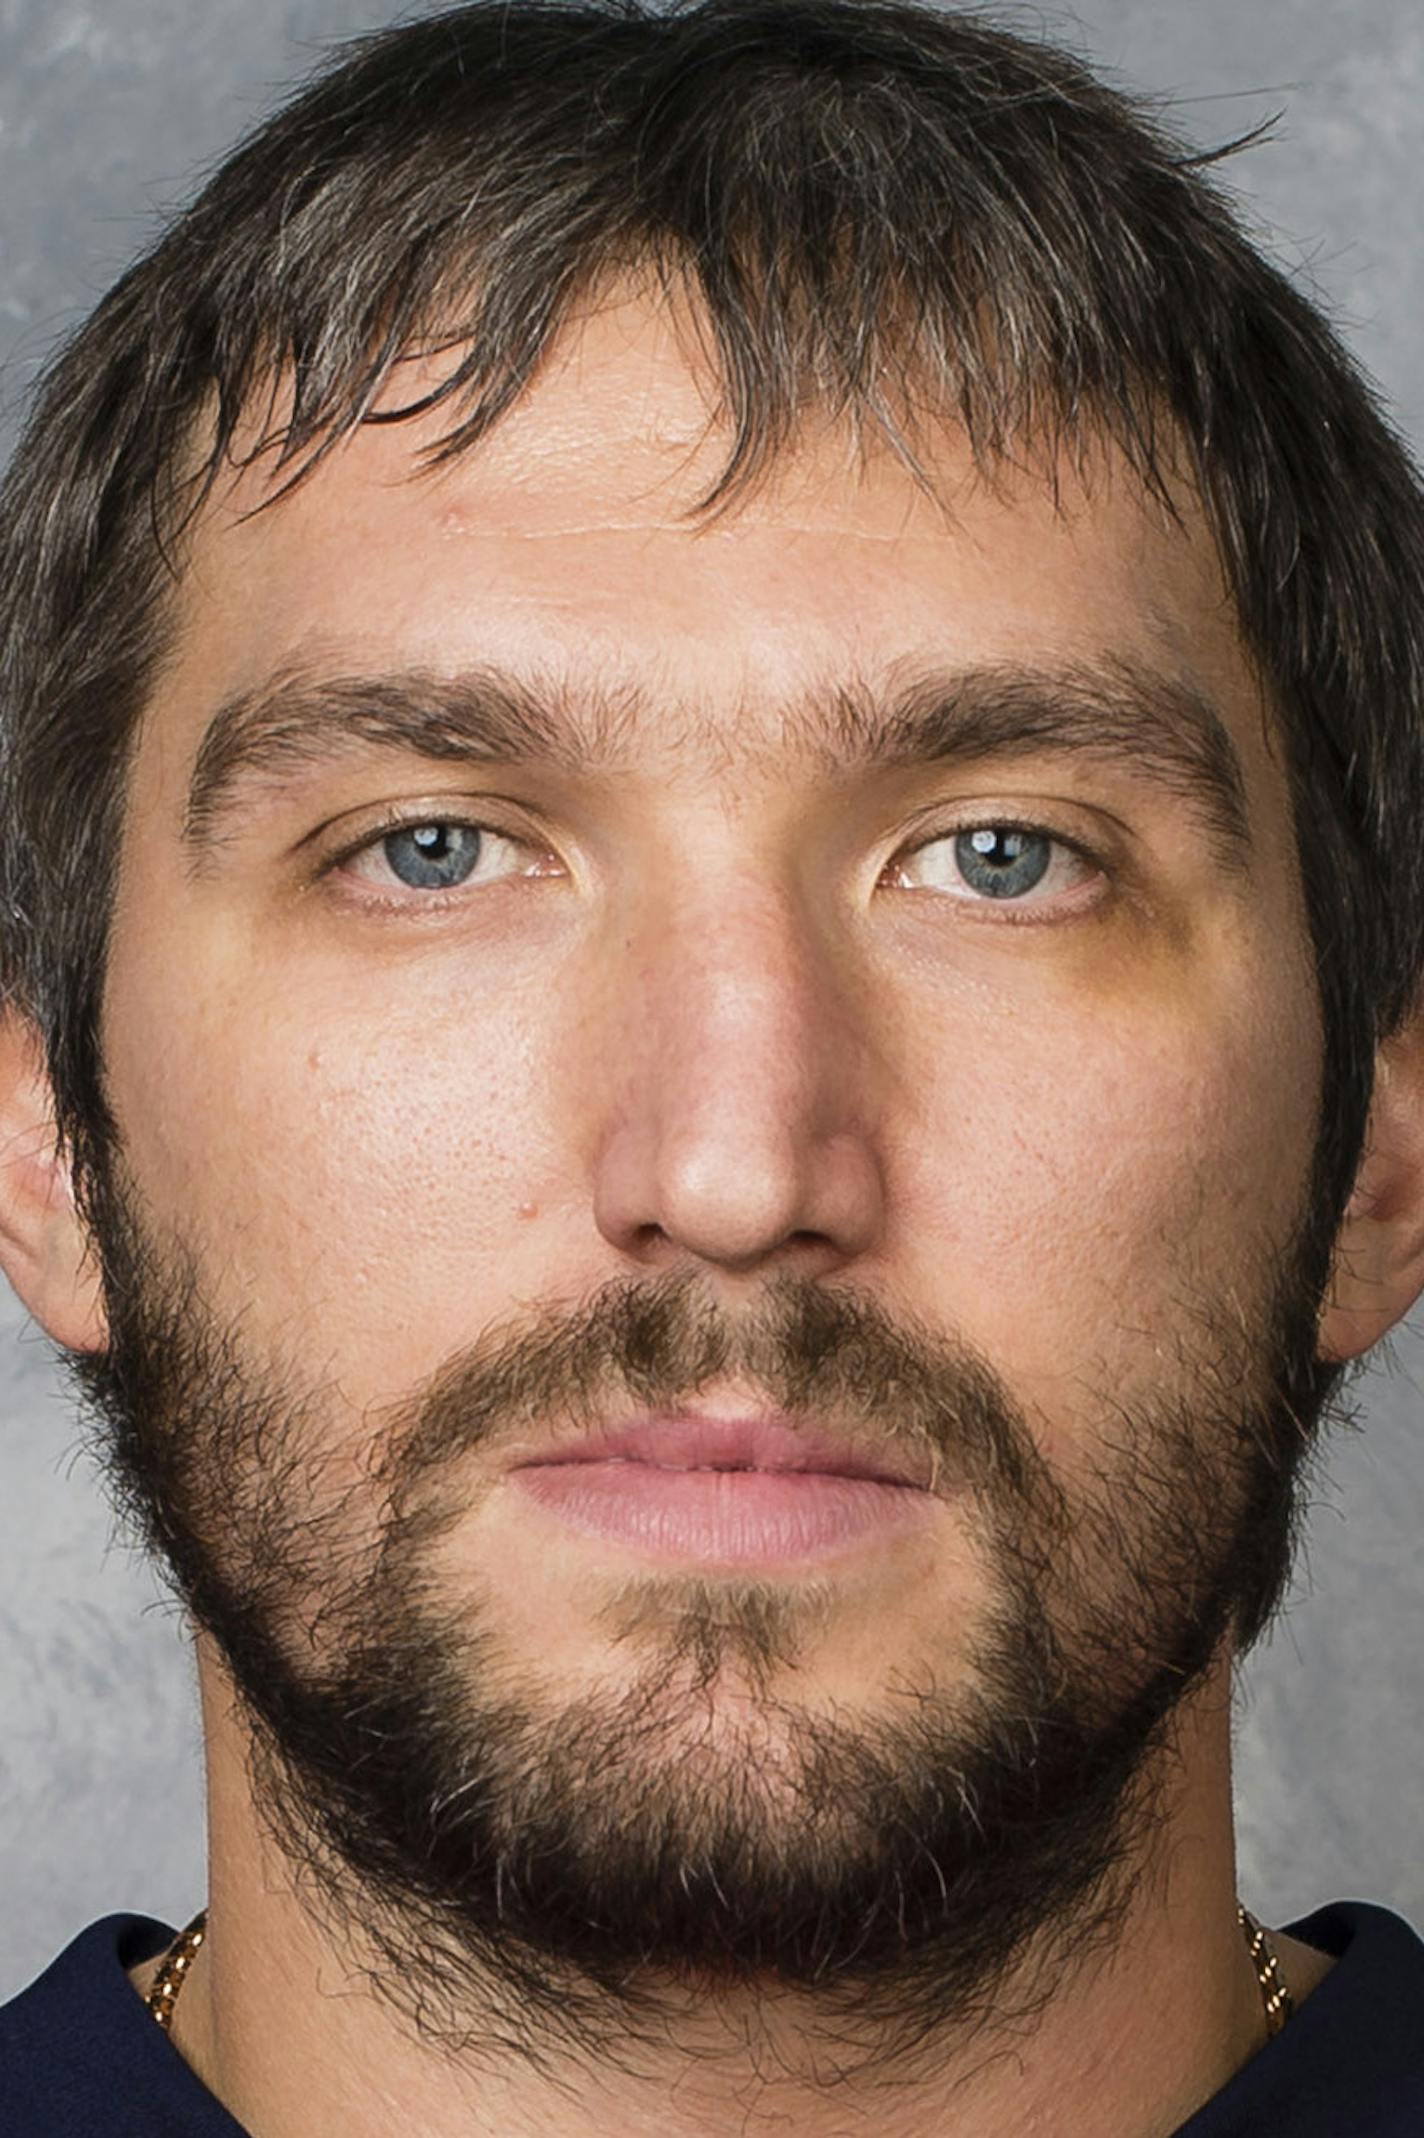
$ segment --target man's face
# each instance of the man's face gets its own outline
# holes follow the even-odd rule
[[[1091,478],[976,480],[967,445],[946,430],[933,456],[946,516],[887,454],[858,463],[838,430],[814,436],[720,522],[685,518],[725,453],[698,374],[662,312],[630,296],[583,322],[492,437],[435,477],[409,478],[444,416],[365,430],[269,512],[254,470],[204,516],[179,598],[179,637],[134,754],[102,1034],[139,1294],[116,1319],[141,1470],[241,1692],[291,1759],[318,1841],[457,1986],[460,1967],[575,1963],[619,1981],[638,1964],[833,1986],[897,1953],[946,2013],[1100,1876],[1155,1723],[1221,1642],[1300,1454],[1300,1247],[1319,1097],[1320,1041],[1281,766],[1201,525],[1170,526],[1105,453]],[[602,1527],[571,1520],[568,1478],[528,1464],[651,1411],[743,1420],[768,1415],[909,1468],[917,1487],[811,1488],[795,1544],[754,1476],[721,1480],[720,1514],[642,1468],[656,1514],[639,1517],[615,1475]],[[598,761],[477,761],[460,737],[493,678],[565,736],[603,722]],[[846,744],[889,709],[946,708],[938,757],[854,764]],[[278,737],[210,721],[292,678]],[[1234,835],[1208,703],[1239,757],[1248,843]],[[347,693],[340,737],[308,731],[313,696],[335,677]],[[426,749],[393,739],[423,712]]]

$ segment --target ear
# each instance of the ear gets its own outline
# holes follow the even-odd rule
[[[103,1349],[107,1335],[99,1276],[87,1229],[76,1209],[68,1164],[57,1153],[52,1094],[38,1033],[28,1020],[11,1010],[0,1014],[0,1265],[26,1309],[54,1341],[72,1352]]]
[[[1343,1362],[1359,1356],[1395,1326],[1424,1290],[1424,1014],[1421,1010],[1402,1031],[1380,1049],[1364,1155],[1337,1239],[1331,1285],[1319,1329],[1319,1353],[1323,1360]]]

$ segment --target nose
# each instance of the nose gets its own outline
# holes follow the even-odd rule
[[[632,933],[624,929],[603,990],[601,1127],[595,1164],[594,1215],[602,1235],[623,1254],[644,1261],[697,1259],[735,1274],[790,1257],[800,1275],[815,1275],[868,1252],[882,1231],[885,1198],[876,1119],[877,1081],[865,981],[849,951],[812,927],[796,894],[749,884],[722,896],[644,912]]]

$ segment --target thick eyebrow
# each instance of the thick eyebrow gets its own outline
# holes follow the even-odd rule
[[[1196,684],[1125,657],[1046,666],[999,663],[955,671],[924,671],[888,697],[857,683],[814,695],[787,710],[776,741],[829,777],[1048,754],[1093,759],[1164,788],[1196,816],[1222,868],[1242,873],[1250,862],[1250,831],[1242,763],[1223,715]],[[445,676],[428,671],[342,675],[295,667],[220,705],[209,722],[193,765],[183,835],[197,862],[218,843],[225,823],[253,784],[269,790],[311,765],[374,746],[445,763],[536,765],[579,778],[636,767],[644,691],[530,683],[494,667]],[[692,716],[688,731],[707,749],[711,730]]]

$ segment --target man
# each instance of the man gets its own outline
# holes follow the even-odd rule
[[[846,2133],[1406,2133],[1424,2115],[1424,1949],[1389,1907],[1357,1901],[1272,1929],[1237,1903],[1229,1774],[1232,1675],[1286,1590],[1306,1463],[1343,1376],[1424,1289],[1423,511],[1417,478],[1328,329],[1248,245],[1194,160],[1067,58],[958,14],[844,0],[709,0],[687,9],[518,1],[460,8],[359,44],[239,151],[60,356],[12,469],[5,509],[3,1265],[103,1422],[112,1486],[192,1615],[207,1744],[211,1891],[193,1926],[109,1916],[0,2014],[0,2125],[24,2133]]]

